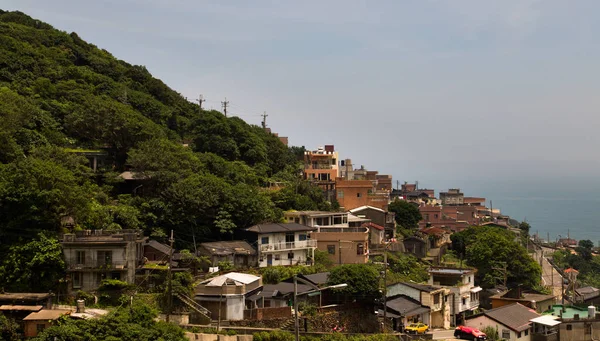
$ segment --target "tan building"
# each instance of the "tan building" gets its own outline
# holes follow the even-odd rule
[[[455,189],[450,189],[446,192],[440,192],[440,196],[441,204],[444,205],[463,205],[464,203],[464,194],[457,188],[453,188]]]
[[[400,295],[405,295],[417,301],[422,305],[430,308],[429,315],[423,316],[424,320],[420,321],[427,324],[432,328],[449,328],[451,320],[451,313],[452,292],[448,289],[443,287],[409,282],[402,282],[387,286],[386,293],[388,297],[394,297]]]
[[[369,257],[368,253],[369,247],[368,243],[369,237],[369,229],[365,227],[347,227],[345,228],[320,228],[316,231],[311,233],[311,239],[317,240],[317,249],[327,252],[331,260],[337,264],[363,264],[368,262]]]
[[[390,201],[390,192],[387,190],[377,190],[371,180],[345,180],[341,178],[337,178],[335,187],[336,189],[336,198],[341,207],[342,207],[346,210],[351,210],[363,206],[371,206],[386,210]]]
[[[210,312],[211,318],[215,320],[220,318],[224,320],[243,320],[246,307],[252,305],[252,302],[246,302],[247,298],[255,294],[262,289],[262,277],[242,273],[232,272],[202,281],[195,289],[195,301]]]
[[[314,151],[305,151],[304,158],[304,166],[303,175],[304,179],[313,182],[324,190],[326,197],[330,200],[334,198],[335,194],[335,179],[339,176],[338,159],[338,155],[333,145],[327,145]]]
[[[37,312],[34,312],[30,314],[23,319],[24,325],[24,337],[35,337],[45,329],[51,326],[62,316],[71,314],[71,310],[56,310],[44,309]]]
[[[69,295],[80,290],[87,291],[96,290],[104,279],[115,279],[135,284],[135,269],[143,263],[144,247],[147,237],[143,237],[141,231],[135,230],[117,230],[113,231],[97,230],[85,230],[70,234],[65,234],[62,241],[62,245],[67,271],[70,281],[68,288]]]

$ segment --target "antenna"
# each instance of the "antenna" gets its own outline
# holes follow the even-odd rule
[[[196,100],[199,104],[199,107],[201,111],[202,109],[202,103],[206,101],[203,96],[204,95],[200,94],[198,99]]]
[[[263,117],[262,124],[263,129],[267,130],[266,129],[266,117],[268,117],[268,114],[267,116],[266,111],[264,111],[264,112],[261,116]]]

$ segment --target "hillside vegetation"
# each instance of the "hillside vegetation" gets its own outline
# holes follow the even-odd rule
[[[202,110],[150,74],[144,66],[132,65],[113,57],[110,53],[84,41],[77,34],[63,32],[19,12],[0,11],[0,218],[0,284],[5,289],[35,290],[28,279],[8,281],[5,275],[15,267],[7,256],[9,250],[30,250],[40,245],[35,241],[48,240],[55,244],[58,233],[65,232],[64,221],[74,222],[72,229],[141,229],[160,239],[174,229],[178,247],[191,247],[192,241],[230,239],[234,230],[248,227],[259,222],[280,220],[285,209],[332,209],[319,189],[299,179],[298,159],[303,153],[303,148],[284,146],[276,136],[235,117],[226,117],[219,112]],[[43,270],[54,258],[36,259],[34,254],[24,252],[26,259],[18,270],[26,273],[34,266]],[[96,173],[90,168],[84,152],[99,152],[106,159]],[[133,171],[135,188],[128,187],[118,175],[127,170]],[[288,184],[284,189],[273,191],[265,189],[272,180]]]

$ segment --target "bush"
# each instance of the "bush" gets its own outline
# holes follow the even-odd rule
[[[488,340],[493,341],[498,341],[499,339],[498,329],[490,326],[488,326],[482,330],[487,336]]]

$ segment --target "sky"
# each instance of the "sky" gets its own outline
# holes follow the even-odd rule
[[[414,182],[438,190],[459,186],[468,195],[520,196],[570,193],[576,196],[600,189],[597,176],[600,172],[598,117],[600,81],[600,22],[597,18],[600,2],[593,0],[563,1],[506,0],[498,1],[462,0],[427,0],[411,1],[389,0],[216,1],[190,0],[49,0],[2,0],[2,10],[19,10],[65,31],[78,33],[83,39],[132,64],[145,65],[152,74],[189,99],[204,95],[206,108],[221,109],[221,100],[229,100],[229,112],[253,124],[260,124],[260,114],[267,111],[267,125],[282,136],[288,136],[291,144],[312,148],[333,143],[342,158],[351,158],[355,164],[393,176],[394,180]]]

